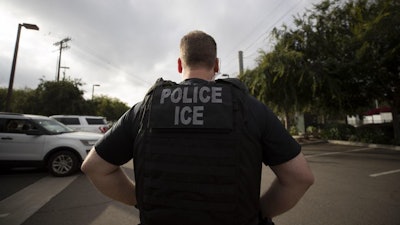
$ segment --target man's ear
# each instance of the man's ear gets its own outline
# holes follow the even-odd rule
[[[218,73],[220,69],[219,66],[219,60],[220,59],[216,58],[214,68],[214,72],[217,73]]]
[[[183,69],[182,64],[182,62],[180,58],[178,58],[178,72],[181,73],[182,73]]]

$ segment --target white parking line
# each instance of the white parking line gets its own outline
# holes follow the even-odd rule
[[[21,224],[38,210],[66,187],[78,177],[77,175],[68,177],[60,178],[50,177],[45,177],[30,185],[1,201],[0,202],[0,224],[15,225],[19,225]]]
[[[304,156],[307,158],[310,158],[323,156],[332,155],[342,154],[344,153],[355,152],[367,150],[374,149],[372,148],[362,148],[358,149],[355,149],[346,151],[334,152],[330,152],[318,154]]]
[[[368,175],[371,177],[376,177],[386,175],[395,173],[399,173],[400,171],[400,169],[395,170],[387,171],[384,172],[372,174]]]
[[[0,214],[0,218],[8,217],[7,216],[11,213],[2,213],[4,214]]]
[[[126,163],[127,164],[122,165],[123,167],[133,169],[133,164],[132,160],[131,160]]]

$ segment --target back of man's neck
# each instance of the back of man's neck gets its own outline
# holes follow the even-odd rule
[[[189,79],[193,78],[202,79],[207,81],[211,81],[213,79],[214,75],[214,73],[208,70],[200,69],[196,70],[193,70],[187,71],[183,73],[183,79]]]

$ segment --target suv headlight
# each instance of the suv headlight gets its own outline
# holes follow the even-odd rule
[[[86,146],[91,146],[96,145],[94,144],[98,141],[96,140],[79,140]]]

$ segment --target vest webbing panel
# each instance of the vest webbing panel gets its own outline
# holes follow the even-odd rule
[[[163,135],[152,134],[149,138],[148,148],[145,154],[145,168],[144,191],[145,189],[144,201],[145,205],[161,205],[176,208],[211,211],[218,211],[225,212],[234,210],[235,201],[237,192],[235,188],[237,155],[235,152],[235,146],[231,139],[225,140],[221,137],[215,138],[199,137],[199,134],[193,135],[181,134],[179,138],[166,137]],[[207,145],[207,151],[204,151],[204,146],[191,144],[202,141]]]

